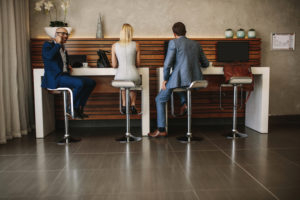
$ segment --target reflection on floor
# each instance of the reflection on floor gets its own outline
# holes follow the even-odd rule
[[[249,129],[244,130],[250,135],[247,139],[228,140],[221,135],[232,127],[228,126],[193,126],[192,130],[195,135],[204,137],[204,141],[188,144],[183,144],[176,141],[175,137],[185,133],[185,127],[170,127],[169,138],[151,139],[144,137],[142,141],[128,144],[122,144],[115,142],[114,138],[122,136],[125,130],[118,128],[71,128],[73,135],[82,137],[82,141],[76,144],[61,146],[54,143],[63,135],[63,131],[56,131],[45,139],[34,140],[34,134],[10,141],[4,145],[0,145],[0,199],[73,199],[97,199],[164,200],[187,200],[196,199],[211,200],[220,199],[237,200],[300,199],[300,125],[271,125],[269,134],[259,134]],[[140,130],[132,130],[136,132]]]

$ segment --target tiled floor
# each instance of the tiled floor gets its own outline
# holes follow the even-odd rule
[[[151,139],[144,137],[142,141],[128,144],[121,144],[114,141],[115,137],[122,136],[124,130],[119,128],[75,128],[71,130],[74,135],[82,137],[82,142],[66,146],[55,143],[64,132],[58,131],[50,135],[44,140],[35,140],[34,135],[25,136],[20,139],[15,139],[4,145],[0,145],[0,199],[46,199],[50,200],[65,199],[92,199],[153,200],[213,200],[217,199],[239,200],[300,199],[300,125],[290,124],[286,125],[270,125],[270,134],[259,134],[249,129],[245,130],[249,135],[247,139],[227,140],[221,135],[232,127],[228,126],[193,126],[193,134],[204,137],[204,141],[187,144],[178,143],[175,137],[185,132],[185,127],[170,127],[169,138]]]

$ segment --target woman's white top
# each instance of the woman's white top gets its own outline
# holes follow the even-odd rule
[[[114,79],[117,80],[126,80],[133,81],[137,84],[140,84],[140,77],[136,68],[136,42],[131,42],[125,45],[121,44],[118,41],[115,45],[115,50],[116,56],[118,60],[118,68]]]

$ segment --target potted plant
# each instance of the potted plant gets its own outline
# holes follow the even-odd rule
[[[59,20],[58,19],[58,9],[57,4],[56,4],[49,0],[41,0],[35,3],[35,10],[39,12],[41,12],[47,15],[49,15],[50,21],[49,27],[44,27],[45,31],[49,37],[54,38],[55,38],[55,34],[56,30],[58,27],[62,27],[66,28],[69,34],[71,33],[72,29],[71,27],[68,27],[68,23],[66,23],[67,11],[70,5],[70,0],[60,0],[60,2],[61,2],[59,6],[63,11],[63,21]],[[56,16],[55,17],[55,18],[52,17]]]

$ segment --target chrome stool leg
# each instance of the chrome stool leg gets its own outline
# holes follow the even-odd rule
[[[236,84],[234,84],[234,90],[233,107],[233,125],[232,132],[226,135],[226,138],[231,139],[240,138],[244,138],[248,137],[248,135],[244,133],[240,133],[237,129],[237,110],[238,104],[237,100],[238,96],[238,85]]]
[[[200,141],[204,139],[202,137],[198,137],[192,136],[191,128],[192,112],[191,94],[191,89],[188,88],[187,91],[187,107],[188,107],[187,111],[187,115],[188,127],[187,134],[185,136],[181,136],[177,137],[177,141],[178,140],[183,143],[188,143],[192,141]]]
[[[64,138],[57,142],[57,144],[67,144],[81,141],[82,140],[78,138],[74,138],[69,135],[69,120],[68,118],[69,114],[67,112],[68,106],[67,91],[65,90],[61,92],[63,93],[64,108],[64,113],[65,129],[65,133]],[[73,115],[73,110],[71,107],[72,111],[71,112],[72,114],[70,115]],[[71,100],[71,102],[73,102],[72,98]],[[70,95],[72,95],[71,92]],[[70,97],[71,99],[72,97],[72,96]],[[72,105],[71,105],[72,107],[74,106]]]
[[[125,89],[126,93],[126,131],[125,136],[117,139],[115,140],[118,141],[122,143],[127,143],[133,141],[139,141],[143,138],[139,137],[138,137],[131,135],[130,130],[130,110],[129,112],[130,104],[130,88],[127,88]]]

